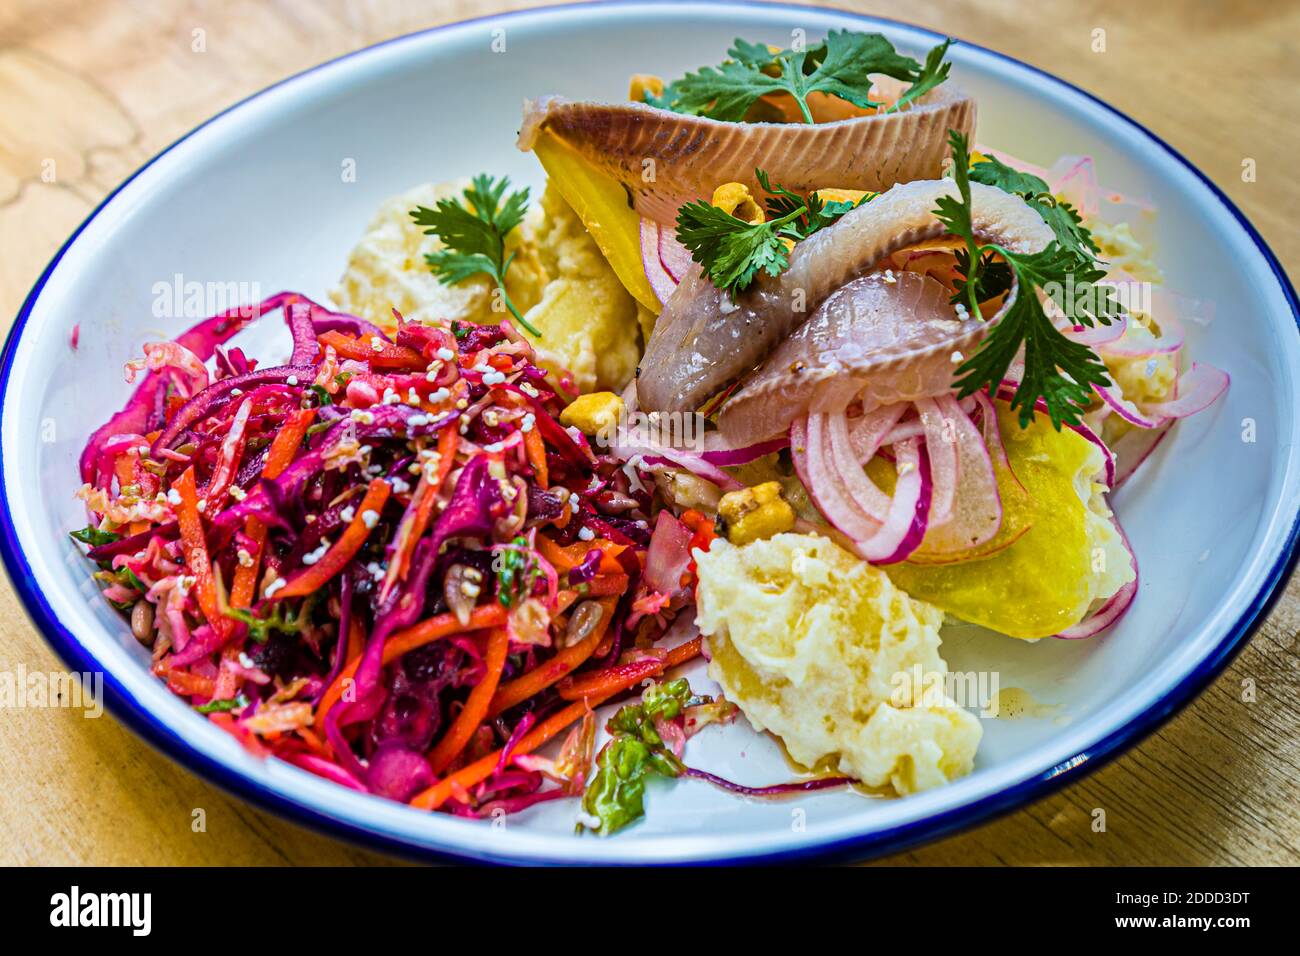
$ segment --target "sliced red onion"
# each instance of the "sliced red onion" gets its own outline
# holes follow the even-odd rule
[[[708,432],[705,437],[705,450],[699,455],[703,460],[713,465],[724,467],[743,465],[780,450],[788,446],[789,442],[788,436],[783,436],[767,441],[744,447],[736,448],[727,445],[722,439],[720,432]]]
[[[1082,326],[1067,326],[1063,331],[1063,335],[1073,341],[1093,348],[1097,348],[1118,342],[1124,335],[1128,326],[1128,315],[1122,315],[1111,321],[1108,325],[1098,324],[1092,327]]]
[[[658,593],[671,596],[680,590],[682,576],[690,562],[689,545],[693,535],[692,531],[665,508],[659,512],[646,554],[645,581]]]
[[[895,446],[898,476],[890,509],[885,522],[876,533],[869,538],[855,541],[858,552],[867,561],[877,564],[895,563],[904,560],[918,547],[925,536],[932,488],[927,456],[918,439],[912,439]]]
[[[658,225],[652,221],[642,218],[640,226],[640,243],[643,268],[652,290],[661,303],[666,303],[677,288],[677,282],[664,265],[660,258],[660,231]]]
[[[944,525],[951,517],[959,479],[958,470],[958,453],[955,430],[956,422],[946,418],[934,398],[923,398],[915,402],[918,417],[921,423],[930,464],[933,486],[930,519],[934,525]]]
[[[1180,376],[1177,382],[1176,398],[1158,403],[1145,403],[1140,407],[1147,416],[1163,419],[1177,419],[1190,416],[1213,404],[1230,386],[1230,376],[1226,372],[1208,364],[1194,362],[1190,370]]]
[[[1113,386],[1109,387],[1094,385],[1094,390],[1109,407],[1125,421],[1136,427],[1146,429],[1153,429],[1159,427],[1168,420],[1168,416],[1154,416],[1147,413],[1133,403],[1123,398],[1118,389]]]
[[[712,482],[727,491],[744,488],[743,484],[704,458],[700,453],[640,440],[633,436],[628,440],[611,447],[611,454],[625,462],[640,454],[645,464],[650,465],[668,462],[686,469],[696,476]]]
[[[987,543],[997,534],[1002,525],[1003,509],[991,452],[983,436],[952,395],[944,395],[936,401],[937,414],[952,424],[952,438],[948,439],[954,450],[960,484],[956,487],[949,520],[939,523],[931,511],[924,549],[927,555],[959,554]],[[932,447],[927,440],[927,452]]]
[[[1137,592],[1139,580],[1138,563],[1133,549],[1116,517],[1112,513],[1111,520],[1129,555],[1134,575],[1133,580],[1121,587],[1093,613],[1077,624],[1055,635],[1056,638],[1072,640],[1092,637],[1114,624],[1127,612]]]
[[[1172,425],[1172,420],[1155,429],[1131,429],[1117,439],[1113,450],[1116,463],[1115,475],[1111,486],[1112,490],[1121,486],[1145,461],[1168,433]]]
[[[1162,315],[1159,321],[1161,335],[1150,342],[1135,342],[1128,335],[1109,342],[1101,343],[1100,352],[1109,357],[1132,358],[1147,358],[1159,355],[1176,353],[1183,347],[1185,340],[1185,329],[1172,315]]]
[[[675,283],[680,283],[692,265],[693,260],[691,252],[677,240],[675,230],[665,226],[659,226],[659,234],[658,247],[660,263]]]
[[[825,417],[826,436],[823,440],[823,447],[842,486],[861,512],[865,514],[878,524],[886,521],[891,499],[867,477],[850,436],[845,413],[841,411]],[[877,447],[880,439],[888,429],[888,417],[882,416],[874,428],[873,442]]]
[[[900,429],[899,420],[911,407],[908,402],[901,402],[866,413],[856,419],[850,429],[850,435],[853,452],[858,462],[864,465],[877,453],[881,446],[892,444],[910,437],[918,437],[922,431],[904,435],[898,434]]]
[[[800,470],[805,485],[818,509],[829,522],[852,539],[871,539],[881,525],[861,510],[827,453],[825,414],[812,412],[792,426],[792,448],[803,448],[803,466]],[[800,469],[800,462],[796,458],[796,468]]]

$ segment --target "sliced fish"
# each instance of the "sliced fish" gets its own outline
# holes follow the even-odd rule
[[[803,193],[826,186],[882,191],[900,182],[938,178],[948,153],[947,138],[950,128],[970,135],[976,123],[975,101],[947,82],[903,110],[815,124],[728,122],[676,113],[637,102],[609,103],[577,102],[551,95],[526,102],[518,146],[528,152],[543,128],[581,155],[588,163],[623,184],[638,214],[666,226],[674,224],[681,204],[711,195],[716,186],[730,181],[746,183],[755,195],[761,194],[753,170],[763,168],[774,182]],[[881,77],[878,85],[887,99],[893,80]]]
[[[853,331],[854,323],[844,318],[851,295],[826,312],[816,310],[837,289],[872,270],[895,251],[945,234],[945,226],[933,215],[938,197],[956,194],[956,185],[947,179],[901,184],[845,215],[836,223],[799,243],[791,253],[789,268],[775,278],[764,274],[734,301],[695,269],[685,277],[662,311],[639,368],[638,397],[644,410],[689,412],[764,361],[782,340],[812,312],[817,321]],[[1016,252],[1038,252],[1054,238],[1049,226],[1020,198],[983,184],[971,184],[972,220],[980,240],[996,242]],[[962,340],[968,348],[1004,313],[1017,293],[1014,289],[996,314]],[[805,340],[824,351],[827,340],[810,332]],[[762,386],[764,390],[776,390],[778,367],[769,370],[774,382]],[[815,356],[795,356],[809,363],[808,376],[815,373]],[[908,322],[906,309],[896,320]]]

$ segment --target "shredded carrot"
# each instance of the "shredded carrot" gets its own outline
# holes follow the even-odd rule
[[[537,550],[559,571],[569,571],[581,564],[590,550],[597,549],[603,552],[599,571],[611,573],[625,573],[622,566],[617,559],[617,555],[627,547],[599,538],[586,542],[580,541],[568,546],[560,546],[544,534],[537,534],[536,539]]]
[[[427,529],[431,520],[434,506],[438,499],[441,488],[451,470],[459,440],[459,432],[454,423],[443,428],[439,435],[437,449],[438,465],[434,478],[428,482],[421,480],[421,497],[415,516],[398,552],[390,563],[392,581],[385,579],[384,590],[385,595],[397,581],[404,578],[409,569],[411,557],[416,544]]]
[[[277,432],[269,448],[261,473],[264,478],[275,479],[291,464],[316,413],[315,408],[296,411],[287,416],[284,426]],[[255,593],[256,583],[267,538],[267,527],[257,516],[249,516],[245,522],[245,533],[257,545],[248,564],[238,564],[235,570],[230,597],[231,607],[246,608],[251,606]]]
[[[451,774],[415,796],[410,802],[412,806],[427,810],[436,810],[458,791],[465,790],[489,778],[500,762],[502,751],[498,750]],[[517,755],[528,754],[544,744],[583,716],[590,707],[594,707],[639,682],[644,677],[637,677],[596,696],[577,701],[538,724],[518,742],[513,752]],[[687,662],[700,654],[702,640],[698,637],[670,651],[663,662],[665,670]]]
[[[359,505],[355,506],[355,513],[352,520],[339,538],[316,564],[307,567],[273,595],[275,599],[306,596],[320,588],[341,571],[362,547],[391,492],[391,486],[382,478],[375,478],[370,482],[365,495]],[[367,520],[367,514],[375,516]]]
[[[350,337],[332,329],[318,336],[319,345],[334,347],[338,355],[344,358],[367,362],[374,368],[407,368],[422,367],[427,363],[419,352],[404,346],[397,345],[377,336],[367,339]]]
[[[489,706],[497,689],[507,656],[509,641],[508,630],[498,627],[490,631],[485,658],[486,669],[482,679],[473,687],[459,715],[429,755],[429,763],[435,773],[442,773],[463,750],[487,716]]]
[[[437,615],[391,635],[385,643],[381,662],[386,665],[408,652],[426,644],[459,633],[476,631],[505,625],[506,611],[497,603],[479,606],[472,611],[467,625],[462,625],[454,614],[449,612]],[[317,709],[316,724],[317,733],[323,733],[325,715],[341,697],[344,682],[354,678],[363,648],[363,640],[359,634],[359,625],[354,621],[355,644],[349,646],[348,662],[322,697]]]
[[[232,621],[220,612],[211,562],[208,556],[205,534],[198,506],[198,498],[193,465],[180,476],[173,486],[180,498],[177,514],[187,565],[196,582],[197,599],[201,610],[209,623],[218,634],[227,635]]]
[[[535,427],[524,433],[524,444],[527,460],[534,470],[536,482],[540,488],[545,489],[549,486],[549,479],[545,446],[539,430]]]
[[[662,672],[664,665],[663,660],[652,658],[645,658],[640,660],[624,663],[577,677],[568,677],[558,683],[557,689],[561,697],[571,701],[600,696],[611,688],[627,686],[625,682],[629,679],[635,682]]]
[[[560,650],[550,658],[519,677],[499,688],[492,700],[488,712],[488,717],[494,717],[555,683],[581,665],[594,653],[610,623],[615,606],[615,601],[607,598],[599,602],[602,609],[601,619],[590,635],[579,642]]]

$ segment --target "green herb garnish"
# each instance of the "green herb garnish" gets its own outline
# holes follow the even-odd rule
[[[248,637],[257,643],[266,644],[272,632],[291,634],[297,634],[309,627],[313,608],[320,598],[322,592],[315,592],[304,599],[300,607],[296,609],[290,606],[290,602],[278,601],[272,603],[268,616],[262,617],[248,609],[231,607],[223,604],[220,610],[228,617],[246,624],[248,628]]]
[[[806,99],[814,91],[834,95],[862,108],[879,108],[885,104],[871,100],[871,74],[882,74],[912,83],[890,110],[905,106],[946,80],[951,64],[942,61],[952,40],[947,40],[929,52],[924,65],[899,53],[882,34],[830,30],[825,41],[809,47],[771,52],[766,45],[737,40],[728,52],[729,59],[717,67],[704,67],[667,86],[662,96],[645,98],[652,105],[678,112],[727,121],[741,122],[758,99],[774,93],[787,93],[795,100],[806,123],[815,122]]]
[[[493,568],[496,574],[498,583],[497,593],[499,602],[506,608],[517,606],[532,593],[534,583],[541,574],[541,569],[531,560],[528,550],[528,540],[524,537],[518,536],[507,546],[503,547],[494,555]]]
[[[702,200],[685,204],[678,211],[676,235],[678,240],[691,251],[693,259],[701,265],[715,287],[728,291],[733,297],[751,284],[761,270],[774,278],[789,266],[789,250],[785,240],[796,242],[829,225],[858,204],[849,202],[824,203],[814,194],[804,196],[771,181],[763,169],[755,169],[755,176],[764,191],[770,194],[766,204],[769,220],[762,223],[748,223]],[[862,202],[876,195],[868,193]]]
[[[194,708],[198,713],[205,714],[229,712],[247,707],[250,702],[245,695],[241,694],[233,698],[212,700],[205,704],[195,706]]]
[[[540,338],[542,334],[526,321],[509,297],[505,284],[505,276],[514,256],[505,254],[506,235],[523,221],[530,194],[528,188],[505,195],[510,183],[506,176],[499,179],[481,174],[473,178],[472,185],[463,192],[464,202],[454,198],[439,199],[434,209],[420,206],[410,212],[416,224],[425,227],[425,234],[438,236],[445,248],[426,255],[426,261],[442,284],[452,285],[481,273],[493,278],[506,306],[518,322],[533,335]]]
[[[122,540],[122,535],[112,532],[104,531],[91,526],[69,532],[70,537],[77,541],[92,547],[101,546]]]
[[[940,196],[934,215],[957,237],[965,240],[965,249],[959,251],[958,265],[963,274],[952,301],[964,304],[972,316],[980,316],[979,303],[1004,281],[993,267],[993,254],[1000,257],[1020,288],[1008,312],[985,339],[976,353],[957,369],[959,394],[962,398],[986,387],[995,394],[1022,345],[1025,353],[1025,373],[1011,401],[1024,428],[1032,419],[1037,401],[1041,398],[1055,428],[1079,422],[1092,395],[1092,385],[1110,385],[1104,364],[1091,348],[1066,338],[1047,315],[1037,293],[1046,293],[1076,326],[1108,325],[1122,310],[1112,290],[1094,284],[1106,275],[1082,240],[1056,238],[1037,254],[1018,254],[996,243],[980,244],[975,238],[972,220],[968,145],[965,136],[950,130],[954,177],[960,197]],[[1013,183],[996,168],[980,172],[983,176]],[[1044,208],[1065,209],[1061,204]]]
[[[595,772],[583,795],[583,809],[589,817],[599,821],[592,829],[601,836],[606,836],[644,816],[644,792],[647,779],[654,776],[673,778],[680,776],[686,768],[667,747],[655,728],[656,719],[673,720],[689,705],[698,702],[693,698],[687,679],[680,678],[672,681],[654,684],[645,691],[640,701],[624,706],[607,722],[606,730],[612,736],[597,756]]]

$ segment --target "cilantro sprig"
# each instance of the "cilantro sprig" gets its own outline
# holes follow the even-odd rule
[[[785,49],[773,53],[767,46],[736,39],[725,61],[717,67],[706,66],[668,85],[661,96],[647,94],[646,101],[658,107],[719,120],[740,122],[759,99],[770,94],[787,93],[794,99],[806,123],[815,122],[807,101],[810,94],[818,92],[834,95],[862,108],[880,108],[885,104],[871,99],[871,74],[883,74],[911,84],[889,111],[901,109],[946,80],[952,64],[943,61],[952,39],[931,49],[924,64],[898,52],[882,34],[847,31],[829,31],[825,42],[800,49]]]
[[[962,398],[986,387],[995,393],[1023,345],[1025,372],[1011,401],[1024,428],[1031,420],[1041,398],[1055,428],[1079,422],[1092,394],[1092,385],[1109,386],[1105,365],[1091,348],[1066,338],[1047,315],[1037,292],[1045,292],[1075,326],[1109,325],[1122,309],[1112,290],[1094,284],[1106,275],[1093,254],[1096,248],[1070,208],[1053,200],[1043,181],[1032,182],[999,163],[979,172],[981,178],[1010,192],[1029,192],[1035,206],[1057,236],[1042,251],[1030,254],[1017,253],[999,244],[977,242],[972,222],[969,153],[966,137],[950,130],[954,177],[960,195],[939,197],[934,215],[966,244],[957,259],[962,275],[953,302],[964,302],[972,316],[980,316],[979,304],[1011,277],[1019,284],[1019,292],[1001,322],[993,328],[976,353],[957,369],[959,394]]]
[[[441,198],[433,209],[421,206],[409,212],[416,224],[425,228],[425,234],[438,236],[445,248],[426,255],[426,261],[442,284],[453,285],[473,276],[485,273],[495,282],[506,306],[517,321],[535,337],[541,337],[540,331],[528,323],[508,295],[504,279],[515,254],[505,255],[506,236],[522,222],[528,207],[529,192],[527,188],[505,195],[510,183],[508,177],[497,178],[480,173],[463,193],[463,199]]]
[[[769,197],[766,201],[768,220],[761,223],[746,222],[702,200],[686,203],[678,211],[676,238],[692,252],[692,258],[701,265],[714,286],[730,293],[732,297],[745,290],[762,271],[775,278],[789,266],[789,245],[829,225],[860,203],[846,202],[824,202],[814,193],[804,196],[771,181],[765,171],[756,168],[755,177]],[[861,201],[871,199],[875,194],[867,193]]]

